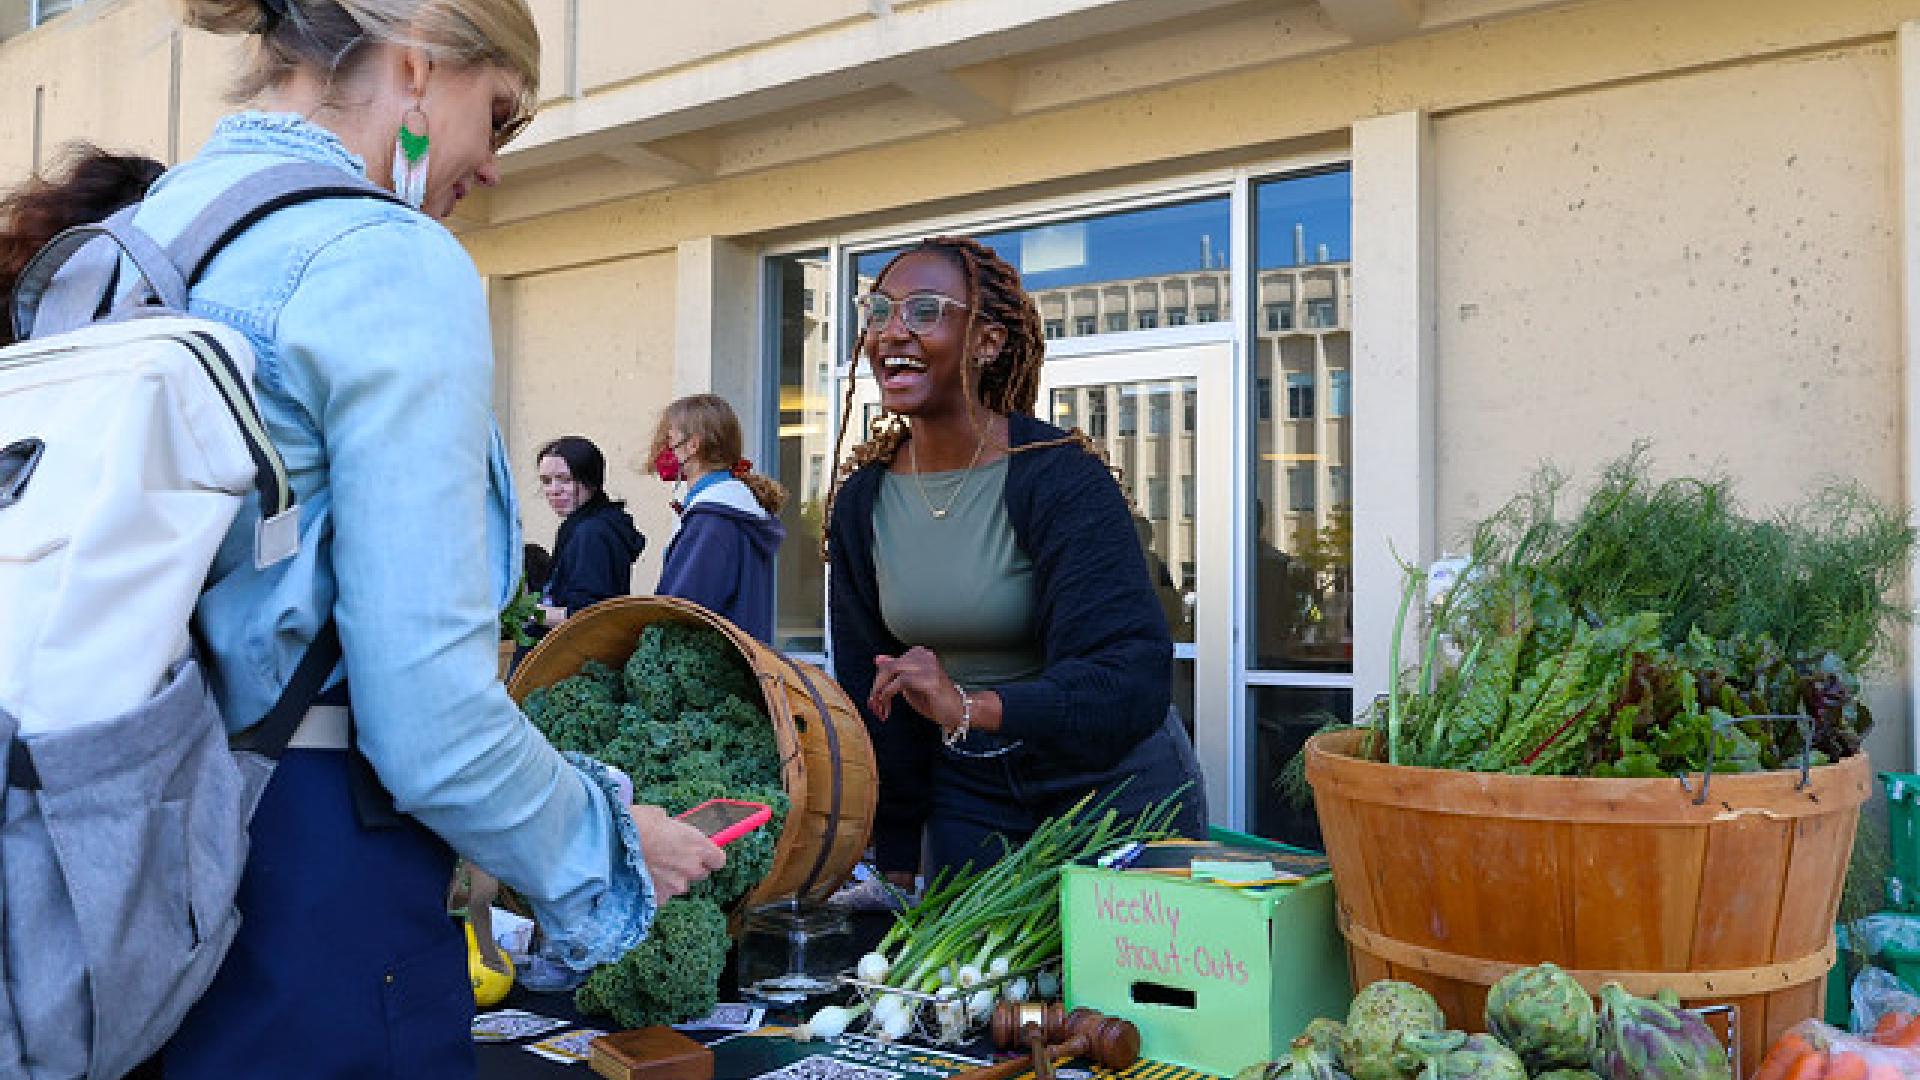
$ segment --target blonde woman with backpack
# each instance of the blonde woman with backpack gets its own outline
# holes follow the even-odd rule
[[[222,193],[272,167],[304,163],[389,191],[398,198],[326,198],[275,211],[221,248],[188,293],[188,310],[239,329],[254,347],[259,412],[289,471],[301,511],[296,554],[264,570],[252,558],[258,512],[241,511],[194,617],[228,726],[246,725],[276,699],[310,644],[336,628],[343,661],[284,756],[252,820],[252,845],[237,900],[244,919],[217,977],[149,1070],[165,1077],[460,1078],[475,1074],[464,941],[443,908],[456,851],[493,873],[532,903],[558,958],[581,969],[615,959],[642,939],[658,904],[724,864],[724,854],[702,835],[653,807],[630,807],[623,777],[589,760],[556,753],[521,715],[495,676],[496,615],[518,578],[520,544],[508,468],[490,408],[492,355],[482,284],[468,256],[441,222],[468,193],[499,182],[498,150],[524,127],[538,98],[539,40],[525,0],[185,0],[190,25],[251,39],[252,58],[235,93],[255,107],[223,119],[199,154],[166,174],[132,222],[164,245]]]

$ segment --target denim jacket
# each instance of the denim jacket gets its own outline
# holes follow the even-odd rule
[[[300,545],[296,556],[262,570],[253,563],[258,504],[250,500],[222,547],[195,617],[217,697],[232,729],[247,727],[266,712],[329,614],[336,620],[350,683],[357,743],[400,808],[529,899],[561,955],[578,966],[613,960],[641,940],[656,905],[635,829],[617,792],[619,777],[588,759],[557,753],[520,713],[497,678],[498,613],[518,579],[521,546],[509,470],[491,406],[493,358],[483,284],[466,252],[446,229],[419,212],[369,199],[327,199],[280,210],[229,244],[190,293],[190,313],[228,324],[247,335],[257,355],[256,396],[270,434],[286,461],[300,507]],[[243,113],[224,119],[198,156],[164,175],[136,216],[135,223],[164,245],[222,188],[254,170],[288,161],[320,162],[364,175],[366,166],[330,132],[293,115]]]

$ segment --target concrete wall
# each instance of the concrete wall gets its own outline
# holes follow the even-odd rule
[[[1882,499],[1903,500],[1897,204],[1894,129],[1895,74],[1890,42],[1876,42],[1452,114],[1435,120],[1440,534],[1447,539],[1498,506],[1543,458],[1586,473],[1640,436],[1652,436],[1663,473],[1728,469],[1756,509],[1775,507],[1836,472],[1857,477]]]
[[[558,523],[540,495],[533,459],[539,445],[559,435],[578,434],[591,438],[608,458],[607,491],[615,499],[623,499],[649,543],[634,571],[635,590],[645,592],[658,580],[661,555],[674,526],[666,486],[648,471],[645,456],[659,408],[673,396],[676,258],[670,252],[642,255],[592,267],[528,275],[494,285],[492,296],[498,350],[506,359],[499,381],[501,402],[527,539],[551,549]]]

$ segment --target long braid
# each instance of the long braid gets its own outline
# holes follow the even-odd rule
[[[932,251],[956,261],[965,276],[970,309],[967,339],[976,318],[1003,326],[1006,335],[996,357],[982,365],[975,394],[982,405],[998,415],[1034,415],[1044,361],[1045,337],[1037,307],[1022,285],[1018,271],[990,248],[971,237],[941,236],[928,238],[896,254],[875,276],[876,286],[902,257]],[[822,554],[825,559],[835,500],[841,484],[856,471],[870,464],[891,462],[910,432],[904,417],[893,416],[886,424],[876,424],[836,471],[828,493],[822,537]],[[851,351],[843,408],[833,448],[838,458],[853,407],[863,329]],[[1092,441],[1077,428],[1063,438],[1008,447],[1009,454],[1071,443],[1100,456]]]

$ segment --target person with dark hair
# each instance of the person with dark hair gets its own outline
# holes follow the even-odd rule
[[[542,492],[550,508],[562,518],[556,537],[551,564],[542,597],[542,628],[550,628],[586,607],[607,599],[631,594],[631,567],[645,548],[645,540],[621,502],[610,499],[605,492],[605,458],[593,441],[571,434],[546,443],[537,451],[536,466]]]
[[[657,594],[692,600],[729,620],[762,642],[771,643],[774,613],[775,560],[786,533],[777,516],[787,496],[783,486],[756,471],[744,455],[744,441],[738,417],[725,399],[707,393],[675,399],[661,412],[652,441],[651,457],[656,474],[665,483],[686,485],[684,501],[675,501],[681,522],[665,554]]]
[[[526,541],[523,545],[523,572],[526,588],[536,595],[542,594],[550,574],[552,563],[551,553],[542,545]]]
[[[36,253],[55,236],[73,226],[97,222],[140,200],[165,169],[160,162],[141,155],[111,153],[91,144],[77,141],[65,149],[60,167],[47,177],[30,179],[0,200],[0,348],[14,341],[10,301],[19,276]]]
[[[1177,796],[1179,832],[1205,835],[1204,791],[1190,741],[1170,700],[1171,639],[1124,496],[1089,441],[1033,418],[1045,343],[1040,319],[1014,268],[973,239],[940,237],[912,246],[889,262],[859,302],[862,318],[854,358],[865,357],[892,420],[853,451],[828,499],[831,625],[836,675],[865,714],[881,774],[874,847],[879,868],[897,883],[909,883],[925,846],[929,875],[970,862],[979,868],[1090,793],[1103,793],[1122,815]]]

